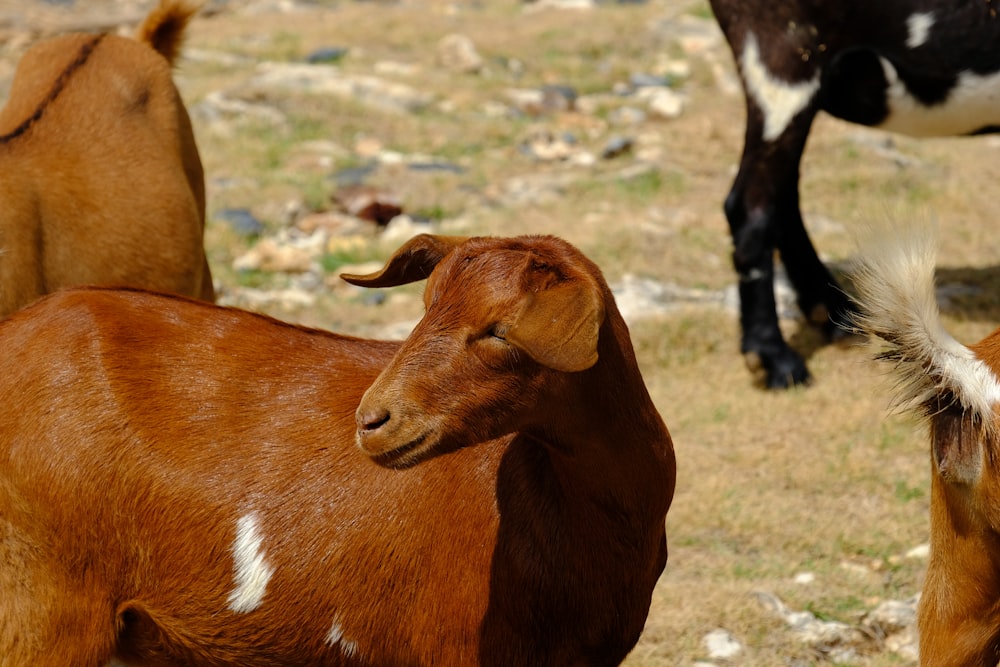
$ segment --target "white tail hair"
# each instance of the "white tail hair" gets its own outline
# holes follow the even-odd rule
[[[878,356],[895,362],[900,385],[895,404],[898,409],[933,411],[938,404],[936,398],[948,395],[979,423],[992,428],[993,403],[1000,401],[1000,383],[990,368],[968,347],[959,342],[943,328],[936,299],[935,285],[936,239],[935,226],[928,224],[915,224],[910,226],[892,225],[869,230],[861,241],[860,264],[855,279],[862,314],[856,319],[860,329],[885,341],[889,346]]]

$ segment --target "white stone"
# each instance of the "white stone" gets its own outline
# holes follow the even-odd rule
[[[737,640],[727,631],[723,629],[716,629],[704,636],[703,643],[711,658],[716,659],[727,659],[732,658],[739,654],[743,649],[742,644]]]

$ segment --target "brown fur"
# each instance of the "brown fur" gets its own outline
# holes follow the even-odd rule
[[[950,667],[995,667],[1000,659],[1000,483],[1000,446],[992,429],[984,427],[973,414],[950,404],[944,405],[931,417],[932,456],[931,521],[932,553],[922,595],[919,617],[921,632],[921,665]],[[971,348],[977,357],[989,366],[995,376],[1000,377],[1000,334],[999,330]],[[958,475],[951,471],[957,464],[970,474]]]
[[[369,341],[291,326],[262,316],[135,290],[70,290],[49,297],[0,324],[0,642],[0,664],[101,666],[112,657],[136,665],[617,665],[638,640],[667,554],[663,522],[674,491],[674,456],[669,434],[645,389],[624,322],[597,267],[566,243],[550,237],[464,240],[421,236],[404,246],[377,275],[348,277],[361,284],[399,284],[428,276],[425,316],[405,343]],[[230,609],[237,521],[248,515],[258,519],[261,553],[274,572],[258,608],[238,613]],[[546,367],[550,356],[587,367],[569,372]],[[499,337],[518,329],[532,352]],[[574,341],[570,352],[556,351],[545,339]],[[540,312],[550,317],[547,329],[535,326]]]
[[[127,285],[174,292],[212,301],[215,295],[203,245],[205,210],[204,176],[190,121],[170,74],[185,28],[196,8],[183,0],[162,0],[140,27],[138,40],[110,35],[71,34],[48,39],[33,46],[20,61],[6,105],[0,114],[0,254],[0,316],[7,315],[49,292],[74,284]]]
[[[900,381],[897,391],[901,405],[926,415],[930,423],[930,557],[919,608],[920,664],[926,667],[995,667],[1000,659],[1000,433],[997,409],[1000,393],[1000,330],[968,348],[953,338],[941,325],[934,284],[934,234],[919,226],[903,230],[887,226],[866,240],[861,270],[855,275],[863,315],[859,322],[862,329],[884,340],[889,345],[878,355],[894,363]]]

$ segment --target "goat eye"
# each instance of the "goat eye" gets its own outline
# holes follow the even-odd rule
[[[497,323],[484,329],[477,342],[476,348],[478,360],[491,368],[502,371],[509,371],[518,360],[518,348],[507,340],[509,326]]]

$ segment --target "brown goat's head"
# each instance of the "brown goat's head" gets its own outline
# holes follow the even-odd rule
[[[343,275],[349,283],[373,287],[400,285],[426,278],[425,315],[388,365],[364,395],[356,414],[358,446],[377,462],[394,467],[409,466],[435,454],[504,435],[544,417],[544,397],[558,391],[566,374],[582,371],[596,364],[599,331],[605,317],[604,288],[596,268],[569,244],[553,237],[471,238],[420,235],[400,248],[381,271],[366,276]]]

